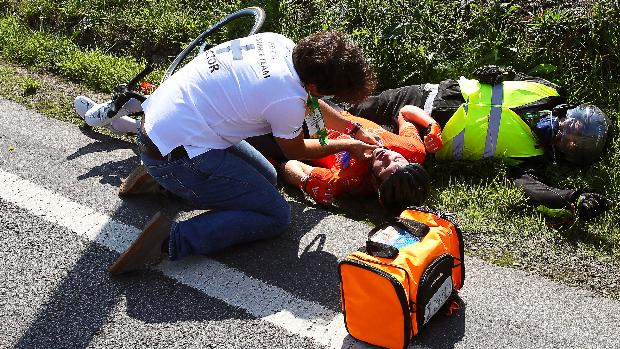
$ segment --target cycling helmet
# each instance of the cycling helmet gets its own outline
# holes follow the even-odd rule
[[[427,197],[430,189],[430,177],[426,170],[419,164],[409,164],[398,169],[384,181],[380,185],[378,189],[379,193],[379,200],[386,209],[396,212],[400,212],[410,206],[414,206],[421,205]]]
[[[565,159],[573,163],[583,165],[589,164],[597,160],[601,155],[606,143],[608,130],[610,126],[610,121],[604,113],[598,108],[594,106],[585,104],[566,110],[566,117],[560,117],[557,131],[554,143],[555,148],[564,155]]]

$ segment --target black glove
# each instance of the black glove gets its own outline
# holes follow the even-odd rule
[[[516,74],[512,67],[501,67],[494,65],[487,65],[478,68],[473,72],[473,76],[482,83],[486,84],[495,85],[504,81],[510,80],[514,79]]]
[[[582,193],[578,198],[575,205],[576,212],[582,220],[589,220],[594,218],[603,212],[610,207],[612,203],[609,199],[602,195],[595,193]]]

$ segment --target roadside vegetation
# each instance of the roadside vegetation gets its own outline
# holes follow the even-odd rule
[[[0,94],[64,120],[70,119],[72,94],[81,88],[90,93],[110,93],[116,84],[129,81],[148,61],[158,65],[159,69],[147,78],[157,84],[165,66],[188,42],[226,14],[247,6],[262,6],[268,15],[263,30],[278,32],[296,40],[317,30],[336,29],[346,32],[363,48],[376,70],[381,89],[467,76],[477,67],[487,64],[511,66],[516,70],[543,77],[565,87],[570,101],[596,104],[608,114],[617,128],[620,104],[620,7],[616,0],[566,2],[549,0],[477,1],[328,0],[250,1],[124,0],[0,0],[0,57],[3,62],[0,72]],[[589,223],[577,222],[569,226],[553,227],[526,201],[525,196],[506,179],[507,165],[499,160],[475,163],[433,164],[430,171],[434,179],[432,195],[426,204],[457,213],[466,232],[466,249],[469,254],[502,265],[529,270],[616,298],[620,297],[620,226],[617,218],[620,212],[617,204],[604,215]],[[563,187],[579,187],[605,194],[617,203],[620,197],[620,142],[616,131],[603,160],[589,168],[581,169],[565,165],[550,166],[546,174],[552,184]],[[347,202],[333,211],[375,223],[384,217],[374,201],[360,204]],[[66,93],[43,74],[54,74],[66,82]],[[300,200],[300,194],[289,193]]]

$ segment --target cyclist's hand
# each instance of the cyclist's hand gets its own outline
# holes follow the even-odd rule
[[[443,142],[441,136],[441,132],[442,132],[441,128],[438,123],[434,123],[430,125],[427,130],[427,134],[424,137],[424,144],[427,152],[433,154],[439,151],[443,146]]]
[[[578,198],[575,207],[576,211],[580,218],[584,220],[588,220],[592,219],[596,217],[602,213],[611,206],[612,202],[606,197],[602,195],[595,193],[582,193]]]

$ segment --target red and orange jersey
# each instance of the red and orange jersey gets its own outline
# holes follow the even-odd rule
[[[312,160],[312,165],[317,166],[312,172],[311,177],[316,178],[314,193],[327,192],[335,198],[345,193],[360,195],[372,193],[373,189],[370,176],[370,164],[368,160],[350,157],[349,153],[344,151],[318,159]],[[426,151],[418,130],[415,126],[410,126],[400,130],[398,135],[388,131],[371,121],[354,116],[343,111],[342,116],[353,122],[361,124],[363,129],[379,138],[385,147],[401,154],[410,162],[423,164],[426,156]],[[330,130],[328,134],[328,139],[335,139],[350,138],[350,136],[336,131]],[[315,198],[310,187],[306,191],[318,201],[322,200],[318,194]]]

